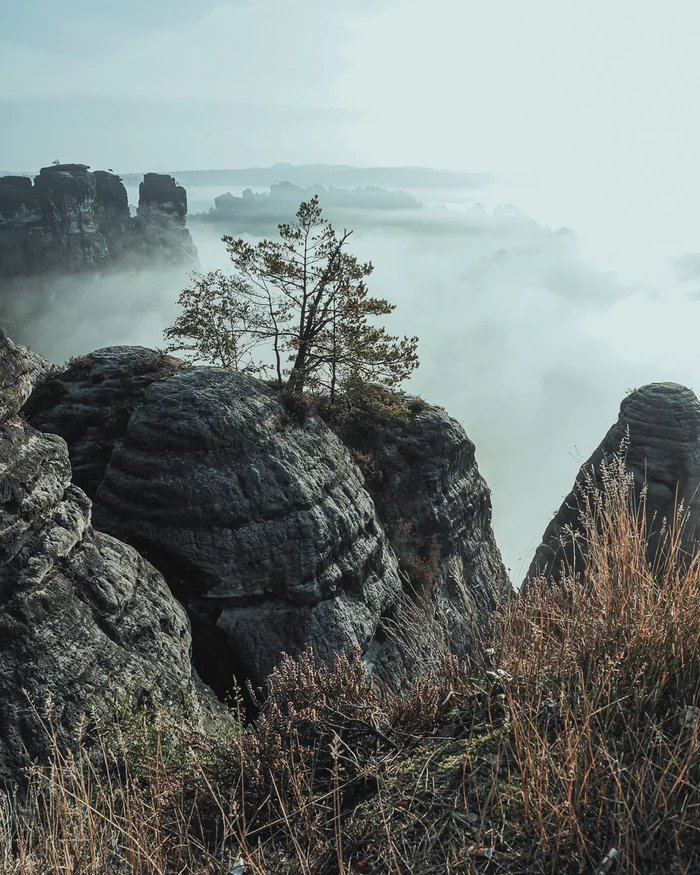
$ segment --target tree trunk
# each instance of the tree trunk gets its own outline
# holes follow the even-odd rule
[[[304,342],[300,344],[287,385],[292,392],[303,392],[305,381],[306,360],[308,352],[308,343]]]

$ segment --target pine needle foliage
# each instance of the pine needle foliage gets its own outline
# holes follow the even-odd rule
[[[303,392],[306,388],[328,393],[333,404],[338,392],[346,386],[374,382],[394,387],[407,378],[418,365],[417,337],[399,337],[388,334],[378,320],[391,314],[396,307],[386,300],[370,296],[366,282],[373,269],[371,262],[362,263],[347,249],[352,230],[338,234],[324,217],[317,196],[300,205],[293,222],[279,225],[279,240],[265,239],[254,245],[241,238],[223,237],[235,271],[230,277],[218,271],[204,275],[193,274],[192,286],[181,293],[179,300],[182,311],[175,323],[164,332],[171,351],[184,350],[193,358],[260,375],[273,374],[280,387],[285,381],[290,392]],[[255,356],[262,347],[269,353],[271,361],[255,360]]]

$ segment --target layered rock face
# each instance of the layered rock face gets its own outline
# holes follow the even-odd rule
[[[136,225],[140,235],[140,244],[143,252],[156,251],[161,253],[161,257],[172,263],[197,263],[197,252],[189,232],[186,228],[187,198],[185,189],[177,184],[171,176],[154,173],[147,173],[139,187],[139,204],[137,212]]]
[[[407,419],[379,426],[373,441],[375,459],[383,474],[381,483],[365,480],[344,445],[317,416],[297,423],[279,393],[254,379],[214,368],[181,368],[179,361],[137,347],[99,350],[42,385],[26,406],[31,423],[67,438],[76,475],[94,499],[96,526],[131,543],[164,574],[175,594],[187,606],[193,629],[195,666],[220,693],[230,688],[232,675],[262,680],[277,663],[282,651],[297,653],[309,642],[324,660],[346,647],[360,646],[367,662],[396,686],[404,685],[420,668],[406,648],[439,655],[444,638],[439,618],[446,622],[450,646],[468,649],[474,630],[511,590],[490,528],[490,494],[476,467],[474,448],[461,427],[441,410],[425,405]],[[419,607],[420,627],[410,626],[405,611],[411,559],[428,566],[435,583]]]
[[[601,465],[605,461],[610,463],[629,433],[629,445],[626,451],[626,469],[633,475],[635,499],[639,500],[642,487],[647,484],[646,514],[650,556],[656,551],[659,541],[658,535],[664,519],[673,520],[681,501],[690,514],[683,535],[683,547],[691,552],[700,532],[700,404],[694,393],[686,387],[673,383],[652,383],[635,390],[622,401],[618,419],[608,432],[601,443],[579,471],[573,488],[548,526],[529,569],[526,581],[539,575],[559,577],[562,566],[582,570],[585,564],[585,545],[573,542],[568,530],[582,531],[581,515],[584,507],[581,491],[588,475],[596,486],[602,486]]]
[[[97,195],[94,175],[84,165],[70,164],[43,168],[32,184],[28,177],[0,177],[0,276],[15,276],[41,273],[59,270],[71,272],[88,268],[98,268],[109,263],[109,253],[106,241],[100,230],[96,212]]]
[[[49,756],[50,744],[40,719],[48,697],[52,697],[59,744],[70,744],[82,715],[103,703],[119,686],[158,699],[174,700],[193,712],[199,710],[198,680],[193,676],[189,657],[190,637],[186,615],[171,594],[162,576],[130,547],[92,529],[90,500],[72,481],[66,443],[58,436],[40,433],[16,415],[30,388],[30,367],[21,351],[0,332],[0,667],[0,780],[17,778],[32,758]]]
[[[61,435],[68,444],[73,472],[73,482],[92,497],[102,480],[116,442],[122,439],[130,416],[143,399],[146,388],[154,381],[174,374],[185,365],[180,359],[144,347],[110,347],[73,360],[65,371],[55,370],[46,375],[28,401],[23,412],[27,420],[40,431]]]
[[[203,648],[216,647],[216,652],[195,651],[195,664],[203,666],[204,679],[217,684],[217,675],[239,674],[261,682],[277,663],[282,652],[299,653],[308,642],[320,659],[330,659],[340,650],[357,645],[376,668],[388,672],[394,657],[391,642],[382,642],[381,619],[396,608],[401,591],[396,562],[376,518],[373,505],[344,446],[317,417],[301,427],[290,421],[278,392],[241,374],[210,368],[192,368],[150,385],[129,421],[123,442],[117,445],[95,499],[96,524],[130,542],[162,570],[179,598],[187,604]]]
[[[130,217],[126,191],[120,177],[106,170],[92,173],[85,164],[64,164],[43,168],[33,182],[25,177],[0,177],[0,277],[38,275],[51,272],[72,272],[99,269],[130,260],[158,260],[197,266],[196,250],[185,225],[186,195],[169,175],[147,174],[140,193],[139,216]]]
[[[445,621],[450,647],[457,653],[469,649],[475,631],[494,608],[511,593],[511,586],[492,532],[490,491],[479,472],[475,457],[475,448],[461,425],[443,410],[408,395],[404,400],[409,413],[404,417],[378,418],[369,427],[363,424],[351,430],[346,439],[372,462],[366,483],[405,574],[423,585],[432,578],[437,615]]]

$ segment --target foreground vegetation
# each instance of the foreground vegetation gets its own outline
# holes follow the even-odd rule
[[[605,473],[603,489],[588,485],[587,535],[588,569],[584,580],[563,579],[557,586],[536,580],[526,594],[503,605],[486,632],[479,652],[467,658],[445,653],[440,669],[400,697],[369,678],[358,653],[339,656],[334,666],[316,666],[310,651],[295,660],[286,658],[274,673],[258,720],[234,731],[203,734],[172,714],[127,716],[100,724],[72,756],[56,752],[51,766],[31,771],[27,790],[0,799],[0,870],[10,873],[234,873],[238,875],[409,873],[691,873],[700,871],[700,559],[684,555],[679,544],[683,513],[664,527],[662,558],[649,564],[643,499],[638,512],[629,507],[629,481],[620,460]]]

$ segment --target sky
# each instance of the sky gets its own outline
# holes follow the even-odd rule
[[[700,390],[700,363],[696,340],[700,299],[700,174],[697,169],[700,6],[692,0],[526,0],[347,0],[234,0],[123,0],[118,4],[63,0],[58,14],[54,0],[0,0],[0,170],[35,170],[57,158],[125,172],[259,166],[280,162],[426,166],[495,174],[497,182],[479,194],[486,211],[462,242],[358,238],[374,261],[381,292],[403,303],[401,330],[424,337],[422,363],[414,384],[427,399],[443,404],[461,420],[477,444],[477,457],[494,491],[495,525],[510,566],[523,559],[570,485],[579,462],[589,454],[611,424],[624,391],[649,380],[677,380]],[[507,229],[494,210],[513,203],[523,218]],[[518,519],[527,517],[529,529],[515,546]],[[126,325],[118,342],[130,342]]]
[[[496,173],[503,182],[503,195],[549,224],[573,226],[596,263],[645,281],[669,278],[671,269],[657,258],[693,250],[697,236],[694,207],[700,197],[700,175],[695,170],[700,111],[695,91],[700,69],[694,38],[700,24],[700,7],[691,0],[586,0],[489,0],[433,0],[428,8],[422,0],[354,0],[341,4],[318,0],[126,0],[117,4],[64,0],[57,14],[55,0],[2,0],[0,39],[0,169],[34,169],[58,158],[128,171],[234,167],[278,161],[424,165]],[[653,237],[654,248],[639,242]]]

